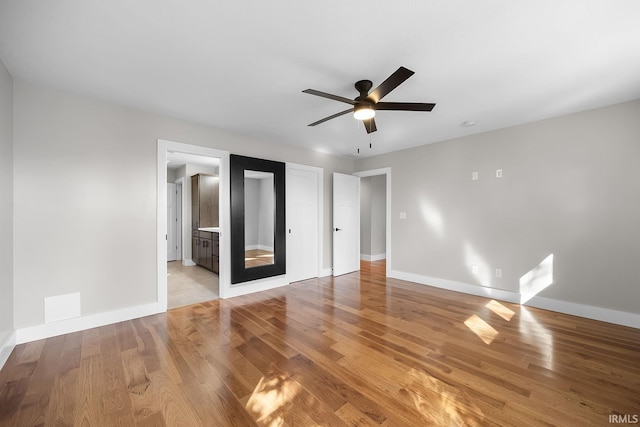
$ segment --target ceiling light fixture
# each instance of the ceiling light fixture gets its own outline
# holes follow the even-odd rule
[[[375,115],[375,111],[370,104],[359,104],[354,106],[354,118],[358,120],[367,120],[373,118]]]

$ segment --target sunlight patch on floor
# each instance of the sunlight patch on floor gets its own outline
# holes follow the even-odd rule
[[[300,390],[300,385],[283,375],[274,374],[268,377],[262,377],[249,399],[245,407],[254,417],[259,424],[263,426],[275,427],[284,425],[284,418],[287,408]]]
[[[427,419],[430,425],[448,426],[469,425],[479,425],[475,418],[485,418],[482,412],[465,393],[419,370],[411,369],[408,373],[408,382],[402,384],[404,390],[408,392],[412,399],[415,409]],[[471,408],[474,416],[468,416]]]
[[[497,330],[492,327],[486,322],[476,315],[474,314],[467,319],[464,323],[467,327],[479,337],[484,343],[488,345],[492,343],[499,333]]]
[[[537,348],[540,355],[536,361],[537,364],[548,369],[554,370],[554,344],[553,333],[537,320],[534,314],[525,306],[520,306],[519,325],[520,335],[523,342],[528,344]]]
[[[492,300],[484,306],[505,320],[509,322],[514,315],[516,313],[497,301]]]

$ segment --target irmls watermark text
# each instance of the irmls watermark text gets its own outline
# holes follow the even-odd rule
[[[623,415],[617,414],[609,414],[609,423],[614,424],[638,424],[640,420],[639,414],[627,414]]]

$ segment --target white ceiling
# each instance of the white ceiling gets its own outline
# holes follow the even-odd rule
[[[363,157],[640,98],[640,1],[634,0],[510,0],[396,1],[372,0],[307,2],[290,0],[180,1],[158,0],[0,0],[0,57],[14,78],[107,100],[273,141],[352,157],[359,145]],[[437,102],[432,113],[381,111],[376,116],[378,131],[368,136],[360,124],[348,114],[312,128],[307,124],[348,108],[346,104],[302,93],[307,87],[351,98],[358,96],[352,84],[361,79],[372,79],[374,88],[401,65],[417,73],[386,97],[384,101]],[[464,127],[464,121],[476,121],[476,126]]]

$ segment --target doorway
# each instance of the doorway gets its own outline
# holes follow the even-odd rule
[[[364,261],[377,261],[386,259],[386,178],[383,174],[361,178],[360,205],[360,259]]]
[[[225,151],[158,139],[157,164],[158,213],[157,230],[157,296],[159,305],[164,309],[181,306],[223,297],[229,288],[230,257],[229,237],[229,192],[228,188],[229,162],[229,153]],[[219,225],[219,270],[217,275],[193,263],[192,247],[190,184],[192,175],[205,172],[219,175],[220,182]],[[182,219],[178,221],[180,254],[175,261],[169,261],[169,254],[168,189],[172,183],[181,184],[183,196],[175,209],[181,213]],[[178,291],[178,296],[170,302],[170,282],[177,282],[182,289]],[[195,285],[200,285],[194,289],[191,296],[185,294],[185,290]]]
[[[362,194],[369,190],[369,199],[363,194],[365,200],[361,200],[361,225],[369,230],[368,240],[363,234],[367,232],[361,229],[361,259],[365,261],[377,261],[385,259],[385,267],[387,277],[391,268],[391,167],[353,173],[360,178],[363,184]],[[369,185],[368,189],[364,187]]]
[[[167,183],[167,261],[174,261],[182,259],[182,226],[182,185],[183,179]],[[170,172],[168,169],[167,174],[170,180]]]
[[[167,232],[167,244],[168,248],[167,261],[167,303],[168,309],[177,308],[202,302],[214,300],[219,298],[219,278],[217,272],[210,270],[211,262],[208,268],[201,265],[196,265],[193,249],[199,246],[191,244],[194,238],[198,242],[202,241],[199,236],[195,237],[192,232],[192,222],[193,215],[188,210],[189,206],[193,209],[192,175],[218,176],[220,158],[197,155],[170,150],[167,154],[167,186],[168,190],[167,199],[167,213],[168,217]],[[181,246],[181,234],[185,235],[184,253],[178,250]],[[183,184],[187,191],[182,193]],[[183,209],[187,214],[181,217]],[[217,211],[215,217],[220,216]],[[218,206],[217,199],[215,205]]]

